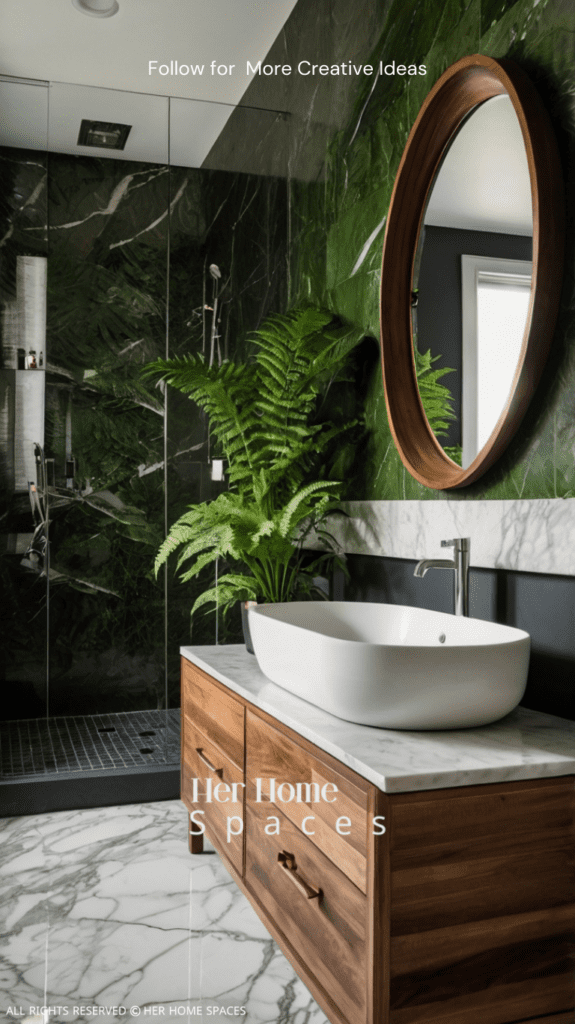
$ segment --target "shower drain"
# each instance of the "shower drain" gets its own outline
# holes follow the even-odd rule
[[[0,778],[37,777],[53,774],[64,776],[70,772],[88,772],[105,769],[131,769],[140,765],[149,770],[155,763],[178,766],[180,757],[179,709],[171,709],[167,712],[163,710],[109,713],[105,715],[67,716],[55,716],[48,720],[16,720],[0,723]]]

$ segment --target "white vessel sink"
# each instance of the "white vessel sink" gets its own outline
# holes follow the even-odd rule
[[[411,607],[372,603],[319,601],[263,605],[249,609],[249,624],[256,658],[263,673],[273,682],[338,717],[351,722],[395,729],[449,729],[479,726],[494,722],[515,708],[525,692],[531,640],[526,632],[509,626]]]

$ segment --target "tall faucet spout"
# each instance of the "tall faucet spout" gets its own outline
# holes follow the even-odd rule
[[[454,551],[454,560],[432,559],[424,559],[418,562],[413,573],[417,577],[422,578],[430,568],[450,569],[454,571],[454,611],[456,615],[468,615],[468,591],[469,555],[470,543],[469,538],[457,538],[452,540],[445,540],[441,542],[441,547],[452,547]]]
[[[444,560],[424,559],[417,564],[414,571],[414,576],[422,579],[430,568],[449,568],[455,570],[456,566],[455,562],[450,560]]]

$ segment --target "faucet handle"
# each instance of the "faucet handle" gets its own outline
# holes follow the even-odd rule
[[[448,540],[441,540],[441,548],[452,547],[456,549],[456,551],[470,551],[470,538],[456,538]]]

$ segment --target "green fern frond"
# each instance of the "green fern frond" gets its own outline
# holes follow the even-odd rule
[[[188,570],[180,575],[180,581],[183,583],[189,582],[192,578],[198,575],[203,568],[212,563],[218,558],[218,552],[213,548],[200,554],[199,554],[193,566]]]
[[[445,436],[450,422],[457,418],[453,408],[450,389],[438,381],[447,374],[454,372],[451,368],[443,368],[433,369],[433,365],[441,356],[431,356],[431,350],[421,354],[416,346],[414,349],[418,387],[423,407],[428,421],[432,430],[437,437]]]
[[[329,502],[333,501],[334,495],[325,492],[327,488],[337,488],[341,486],[338,482],[321,482],[309,483],[298,492],[287,505],[281,516],[279,523],[279,530],[282,537],[287,537],[300,522],[313,510],[307,499],[314,493],[320,500],[317,504],[318,511],[325,506],[324,497]]]
[[[216,600],[222,608],[241,597],[271,601],[287,600],[295,593],[312,594],[314,583],[301,561],[301,541],[312,526],[321,527],[328,512],[338,507],[341,483],[316,477],[330,475],[321,462],[335,439],[358,425],[356,420],[343,423],[316,421],[319,403],[333,381],[347,379],[346,358],[362,337],[360,333],[332,328],[332,314],[310,307],[270,318],[252,335],[253,361],[241,364],[226,363],[209,367],[201,355],[192,355],[170,360],[158,360],[145,369],[145,380],[160,379],[189,396],[208,416],[210,434],[227,461],[226,475],[231,489],[213,501],[193,506],[173,525],[156,558],[156,571],[174,552],[178,552],[177,572],[186,567],[180,578],[188,582],[217,557],[248,570],[249,575],[231,572],[198,598],[192,611]]]
[[[191,611],[192,617],[197,610],[206,604],[211,603],[224,609],[239,600],[257,600],[258,588],[257,580],[250,576],[236,575],[228,575],[221,578],[217,585],[203,592],[196,600]]]
[[[154,568],[154,572],[157,578],[160,567],[166,562],[170,555],[176,551],[182,544],[187,544],[193,536],[189,526],[178,520],[171,528],[168,536],[161,545],[155,559]]]

